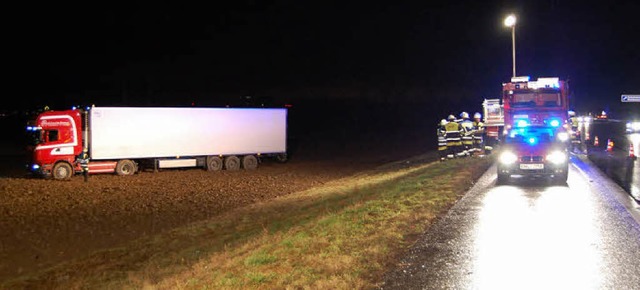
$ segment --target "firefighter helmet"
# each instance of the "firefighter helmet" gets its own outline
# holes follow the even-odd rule
[[[477,111],[474,115],[474,119],[481,119],[482,117],[480,113],[478,112]]]
[[[569,109],[568,114],[570,117],[574,117],[575,116],[575,112],[571,110],[570,111]]]
[[[456,119],[454,115],[449,115],[447,119],[450,121],[455,121]]]
[[[447,124],[447,120],[443,119],[440,121],[440,125],[443,126]]]
[[[462,112],[460,115],[460,117],[464,119],[468,119],[469,118],[469,114],[466,112]]]

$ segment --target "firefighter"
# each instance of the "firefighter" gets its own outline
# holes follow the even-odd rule
[[[446,160],[447,156],[447,146],[446,131],[445,127],[447,123],[447,119],[442,119],[438,125],[437,130],[438,149],[440,160],[441,161],[442,161]]]
[[[462,153],[465,155],[470,155],[473,151],[473,122],[469,118],[469,114],[466,112],[462,112],[460,115],[461,119],[460,124],[463,130],[461,138],[463,149]]]
[[[448,121],[445,125],[445,132],[447,148],[447,158],[452,158],[460,156],[463,150],[461,138],[463,130],[461,124],[457,122],[454,115],[448,115]]]
[[[77,157],[77,162],[79,163],[82,170],[83,175],[84,179],[84,183],[88,181],[88,173],[89,169],[88,166],[89,160],[89,156],[87,152],[87,151],[86,147]]]
[[[472,123],[473,125],[473,133],[472,138],[473,136],[474,151],[479,153],[483,151],[483,146],[484,124],[481,120],[482,116],[478,111],[474,115],[474,119]]]
[[[567,112],[569,116],[568,122],[571,127],[572,130],[576,131],[578,130],[579,122],[574,111],[571,110]]]
[[[571,149],[572,150],[577,149],[575,148],[579,146],[580,140],[579,125],[579,121],[577,117],[575,112],[569,109],[568,114],[569,118],[567,121],[569,126],[570,131]]]

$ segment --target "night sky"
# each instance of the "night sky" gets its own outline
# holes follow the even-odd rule
[[[5,27],[5,71],[9,73],[4,107],[65,106],[72,104],[123,105],[219,105],[244,95],[265,96],[296,104],[309,100],[362,99],[384,102],[422,103],[450,99],[479,106],[483,98],[498,98],[502,83],[511,77],[511,30],[503,25],[503,18],[510,13],[517,14],[516,43],[518,75],[555,76],[571,81],[576,107],[586,109],[620,105],[620,93],[640,93],[640,4],[636,1],[603,1],[593,2],[552,0],[542,1],[361,1],[212,1],[207,6],[178,3],[117,4],[110,2],[65,4],[58,1],[34,4],[22,4],[4,9],[8,17]]]

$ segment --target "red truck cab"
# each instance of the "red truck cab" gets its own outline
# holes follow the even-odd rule
[[[567,123],[570,98],[570,91],[567,82],[555,77],[539,78],[535,81],[531,81],[529,76],[513,77],[510,82],[502,84],[502,96],[498,99],[486,99],[483,104],[485,114],[486,142],[490,144],[498,144],[503,141],[503,137],[510,129],[515,128],[518,122],[525,122],[530,125],[535,124],[551,126],[563,126]]]
[[[30,134],[32,142],[29,168],[32,173],[48,176],[52,175],[61,176],[70,176],[81,169],[77,163],[75,158],[83,151],[82,132],[82,119],[80,110],[69,110],[65,111],[48,111],[41,113],[31,125],[26,128]]]

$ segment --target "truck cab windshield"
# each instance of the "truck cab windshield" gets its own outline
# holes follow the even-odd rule
[[[516,91],[513,95],[511,100],[512,102],[512,107],[516,108],[519,107],[558,107],[562,106],[562,102],[561,97],[559,92],[555,91],[522,92]]]
[[[42,136],[42,132],[44,132],[40,129],[28,129],[27,132],[26,137],[26,141],[27,145],[35,146],[36,145],[43,143]]]

